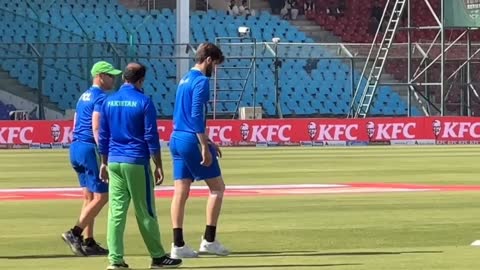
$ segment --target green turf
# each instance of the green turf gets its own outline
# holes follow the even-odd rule
[[[441,270],[446,269],[472,270],[480,267],[478,256],[480,249],[468,246],[474,239],[480,238],[478,212],[479,192],[453,192],[443,193],[416,193],[283,196],[285,197],[227,197],[219,231],[219,238],[235,252],[227,258],[208,257],[186,260],[183,269],[357,269],[361,270],[380,269],[402,270],[423,269]],[[222,162],[228,183],[239,184],[374,182],[477,184],[478,157],[480,149],[473,147],[460,147],[380,148],[248,149],[225,149],[225,157]],[[77,217],[81,201],[68,200],[64,201],[40,201],[0,202],[0,269],[46,269],[59,270],[82,269],[105,269],[107,262],[105,258],[74,258],[60,238],[59,234],[69,228]],[[75,186],[74,175],[68,165],[66,151],[0,151],[0,188],[12,187]],[[126,261],[137,270],[148,266],[149,260],[131,210],[126,233]],[[203,230],[205,198],[191,198],[188,208],[185,228],[186,240],[196,249]],[[168,199],[159,199],[157,205],[164,243],[168,248],[171,241]],[[105,244],[106,214],[105,209],[96,222],[98,240]],[[170,161],[166,160],[166,171],[170,170]]]
[[[480,200],[480,194],[471,193],[461,194],[448,193],[444,194],[414,194],[315,196],[274,198],[233,198],[226,201],[219,234],[222,241],[236,252],[231,257],[192,259],[186,261],[185,267],[203,269],[229,269],[233,268],[246,269],[331,269],[476,269],[480,264],[476,258],[479,250],[468,246],[475,236],[480,223],[476,217],[479,208],[471,202]],[[78,201],[61,202],[0,202],[2,211],[0,253],[0,269],[24,269],[35,265],[35,269],[83,269],[87,266],[100,270],[106,266],[106,258],[71,258],[70,252],[58,236],[75,220]],[[141,268],[148,264],[148,258],[131,211],[126,233],[127,261],[136,268]],[[204,199],[193,199],[189,205],[186,226],[186,240],[196,247],[202,232],[203,210]],[[168,216],[168,199],[160,199],[157,204],[164,242],[167,246],[171,239]],[[105,211],[97,221],[97,238],[105,241]]]
[[[225,178],[227,184],[278,184],[313,183],[377,182],[424,183],[447,184],[477,184],[478,156],[480,156],[480,148],[468,146],[460,147],[436,147],[395,147],[319,148],[272,148],[268,149],[250,148],[224,148],[224,157],[221,161]],[[77,186],[76,176],[70,167],[67,150],[57,150],[19,151],[0,151],[0,162],[2,169],[0,176],[0,188],[27,187],[50,187],[54,186],[69,187]],[[171,185],[171,161],[169,153],[164,150],[163,155],[166,177],[166,185]]]

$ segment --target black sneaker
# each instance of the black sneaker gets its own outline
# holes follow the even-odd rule
[[[86,254],[82,247],[83,239],[82,237],[78,237],[74,235],[73,234],[71,230],[69,230],[61,235],[61,236],[64,241],[70,248],[75,255],[80,256],[86,256]]]
[[[94,243],[87,246],[84,242],[83,245],[83,250],[84,250],[86,255],[89,256],[103,256],[108,255],[109,252],[108,249],[106,249],[102,247],[96,242],[94,242]]]
[[[176,268],[182,265],[182,260],[180,259],[175,259],[171,258],[167,255],[165,255],[159,258],[153,258],[152,261],[150,268],[151,269],[170,268]]]
[[[106,268],[107,270],[124,269],[130,269],[128,264],[127,264],[124,262],[120,263],[115,263],[110,265]]]

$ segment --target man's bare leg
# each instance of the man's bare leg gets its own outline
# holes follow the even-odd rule
[[[85,203],[90,198],[87,192],[85,196],[84,204],[79,219],[75,226],[70,230],[62,234],[62,238],[70,247],[73,253],[80,256],[93,255],[107,255],[108,251],[97,244],[93,238],[93,222],[95,218],[108,201],[108,193],[93,193],[93,198],[86,206]],[[85,243],[82,242],[82,234],[85,230],[85,236],[87,236]]]
[[[183,228],[184,213],[185,209],[186,202],[189,196],[190,189],[192,181],[191,179],[183,179],[179,180],[174,180],[174,194],[172,200],[171,206],[171,210],[172,228]]]
[[[223,195],[225,190],[225,186],[222,176],[216,178],[210,179],[205,181],[209,188],[210,192],[207,203],[206,212],[206,226],[217,226],[218,219],[220,214],[223,201]],[[213,242],[215,239],[215,234],[214,234],[209,242]],[[210,240],[210,239],[205,239]]]
[[[81,212],[82,214],[85,210],[85,209],[89,203],[93,200],[93,193],[89,191],[88,190],[87,188],[83,188],[84,200]],[[93,220],[92,222],[88,224],[85,228],[83,233],[84,237],[85,238],[89,238],[93,237]]]
[[[206,224],[205,233],[201,242],[199,252],[202,253],[217,254],[215,255],[226,256],[231,252],[216,240],[216,230],[223,202],[223,197],[225,190],[225,185],[222,177],[220,175],[219,177],[208,179],[205,181],[208,186],[210,190],[210,194],[208,198],[206,210]]]
[[[192,183],[192,179],[180,179],[174,181],[174,193],[171,205],[171,216],[173,232],[173,236],[174,240],[172,244],[171,253],[171,258],[189,258],[196,257],[199,255],[185,243],[183,236],[183,225],[185,209],[186,203],[189,196],[190,188]]]
[[[85,237],[89,236],[93,238],[93,227],[88,229],[91,231],[87,233],[87,227],[93,223],[95,218],[99,213],[108,201],[108,193],[94,193],[93,199],[83,210],[81,214],[78,222],[76,226],[82,228],[85,232]]]

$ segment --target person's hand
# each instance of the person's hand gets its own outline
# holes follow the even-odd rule
[[[222,152],[219,145],[213,142],[211,142],[211,144],[215,151],[217,156],[221,158],[222,156]]]
[[[108,167],[107,165],[103,164],[102,163],[100,167],[99,178],[103,181],[101,182],[107,183],[109,182]]]
[[[161,185],[163,183],[164,177],[163,168],[161,167],[156,167],[154,171],[155,183],[157,185]]]
[[[212,163],[212,155],[208,146],[208,145],[206,146],[202,146],[201,152],[202,154],[202,158],[201,165],[207,167],[209,167]]]

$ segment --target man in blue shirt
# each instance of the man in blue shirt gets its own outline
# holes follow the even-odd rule
[[[101,155],[101,161],[100,174],[102,179],[109,182],[109,205],[107,239],[110,264],[107,269],[129,269],[124,260],[124,243],[123,238],[129,204],[133,201],[137,222],[143,239],[152,258],[151,269],[166,267],[179,267],[183,261],[179,259],[173,259],[166,255],[162,245],[156,213],[154,188],[155,184],[160,185],[163,181],[163,167],[161,158],[155,106],[150,98],[144,94],[142,88],[145,80],[146,68],[138,63],[129,63],[124,71],[123,76],[125,82],[117,92],[111,95],[104,101],[99,136],[99,151]],[[150,165],[150,156],[155,164],[154,175],[155,180],[153,182]]]
[[[103,61],[99,61],[91,68],[91,74],[93,78],[93,85],[81,95],[77,103],[74,123],[73,140],[70,149],[70,161],[72,166],[77,173],[80,185],[83,189],[84,201],[81,213],[78,221],[72,229],[62,234],[62,238],[70,247],[73,252],[78,256],[99,255],[107,255],[108,251],[100,246],[93,238],[93,229],[94,219],[101,210],[108,200],[108,185],[99,179],[99,168],[97,151],[98,137],[98,132],[100,117],[100,110],[103,102],[106,96],[104,90],[111,90],[114,86],[114,77],[122,73],[110,64],[110,63]],[[82,239],[82,233],[85,237],[85,240]]]
[[[199,250],[200,253],[207,253],[225,256],[230,252],[215,239],[217,222],[221,209],[225,187],[217,157],[222,157],[218,146],[210,141],[206,133],[206,114],[207,106],[210,96],[209,80],[215,67],[224,61],[223,53],[218,47],[210,43],[204,43],[197,49],[195,66],[182,78],[177,89],[173,120],[173,130],[170,140],[170,149],[173,161],[174,193],[171,206],[171,214],[174,240],[171,249],[171,257],[176,258],[184,258],[197,257],[198,253],[185,244],[183,237],[183,228],[184,210],[192,182],[204,179],[210,191],[206,209],[207,218],[205,232],[202,238]]]

